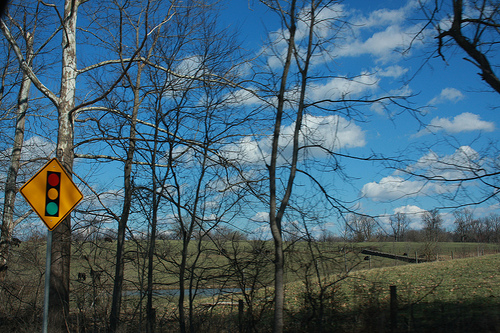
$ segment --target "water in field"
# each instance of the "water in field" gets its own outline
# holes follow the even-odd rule
[[[243,291],[239,288],[206,288],[202,289],[193,290],[192,292],[201,297],[210,297],[219,295],[236,293],[240,293]],[[180,295],[180,289],[162,289],[160,290],[154,290],[153,293],[156,296],[171,296],[175,297]],[[123,294],[125,296],[139,296],[140,292],[137,290],[133,290],[131,291],[124,291]],[[189,292],[186,288],[185,292],[185,296],[188,296]],[[147,292],[143,291],[142,293],[143,295]]]

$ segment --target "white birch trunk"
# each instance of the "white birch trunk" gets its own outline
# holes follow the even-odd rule
[[[58,122],[57,157],[67,172],[72,175],[74,155],[73,151],[74,133],[74,127],[73,110],[75,106],[76,79],[77,75],[76,50],[76,30],[77,12],[80,2],[76,0],[66,0],[64,9],[62,39],[62,70],[58,109]],[[49,326],[56,331],[66,329],[65,324],[69,311],[70,260],[71,254],[71,219],[69,215],[53,232],[52,257],[49,302]]]

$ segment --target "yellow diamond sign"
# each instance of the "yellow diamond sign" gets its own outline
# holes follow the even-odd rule
[[[56,158],[53,158],[42,168],[27,182],[21,187],[20,192],[33,209],[39,216],[51,231],[56,228],[63,219],[67,217],[76,206],[83,198],[82,194]]]

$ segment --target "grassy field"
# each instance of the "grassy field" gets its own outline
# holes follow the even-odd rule
[[[428,244],[420,243],[318,243],[310,244],[300,242],[287,245],[286,323],[288,332],[375,332],[392,330],[396,332],[496,332],[492,327],[500,327],[500,274],[499,244],[451,243]],[[201,243],[202,255],[197,257],[194,244],[190,249],[187,265],[197,264],[189,273],[198,288],[241,287],[250,288],[244,293],[230,293],[215,297],[198,296],[193,303],[193,320],[201,332],[238,332],[242,323],[249,331],[266,332],[270,330],[272,319],[272,242],[241,242]],[[74,327],[99,332],[105,327],[111,299],[116,244],[102,241],[98,243],[75,243],[73,247],[71,292],[71,305]],[[40,320],[45,262],[45,243],[41,241],[24,243],[18,248],[13,249],[10,272],[0,291],[0,332],[7,317],[12,326],[28,328]],[[145,244],[129,242],[126,249],[126,289],[132,292],[124,296],[123,311],[131,332],[139,331],[143,320],[145,302],[138,291],[145,288],[146,267]],[[180,241],[158,241],[154,273],[155,289],[177,289]],[[159,332],[177,331],[177,297],[158,293],[155,298]],[[361,250],[366,248],[388,253],[439,259],[435,262],[413,264],[372,256],[367,261]],[[390,286],[395,286],[397,293],[396,317],[390,310]],[[238,300],[244,300],[244,315],[238,314]],[[79,273],[86,273],[86,280],[78,279]],[[100,273],[97,279],[90,275],[91,271]]]
[[[353,273],[340,283],[335,296],[330,300],[338,310],[338,314],[354,314],[349,329],[374,330],[387,329],[389,317],[388,311],[391,302],[390,286],[395,286],[397,293],[397,331],[411,331],[480,332],[496,332],[500,323],[500,254],[461,259],[363,270]],[[303,283],[297,282],[288,286],[288,306],[299,312],[304,305],[303,298],[306,292]]]
[[[287,281],[304,280],[304,264],[309,264],[313,259],[322,261],[322,275],[335,274],[348,270],[355,270],[406,265],[406,263],[395,260],[372,256],[368,262],[360,252],[366,248],[399,255],[406,253],[411,257],[417,256],[422,259],[436,260],[446,260],[498,253],[500,248],[499,244],[453,243],[438,243],[429,248],[429,244],[408,242],[396,243],[359,243],[355,244],[335,243],[318,243],[314,249],[307,248],[307,243],[299,242],[288,246],[286,277]],[[196,243],[191,244],[187,261],[189,266],[196,264],[199,274],[205,274],[206,278],[202,279],[200,288],[212,287],[222,283],[219,278],[212,279],[208,276],[216,276],[227,274],[227,270],[235,270],[231,266],[236,261],[250,266],[249,261],[257,261],[262,275],[272,276],[273,266],[272,267],[273,254],[271,241],[254,243],[249,241],[219,244],[219,248],[210,242],[203,243],[201,248],[203,253],[201,257],[196,256]],[[102,275],[101,284],[111,284],[115,257],[115,243],[101,243],[98,247],[86,243],[75,248],[75,254],[72,259],[72,276],[75,281],[79,272],[100,271],[108,273]],[[178,266],[180,262],[181,241],[159,241],[156,246],[158,262],[155,274],[155,289],[176,289],[178,284]],[[125,289],[131,290],[140,288],[147,264],[145,254],[145,244],[128,242],[125,253],[126,264],[125,277]],[[224,281],[226,287],[237,287],[233,281]],[[255,252],[256,247],[260,252]]]
[[[495,332],[500,322],[500,276],[498,272],[500,265],[500,255],[490,253],[498,253],[498,244],[442,243],[433,248],[439,261],[414,265],[388,259],[375,257],[367,262],[359,252],[364,248],[397,254],[423,252],[428,245],[420,243],[364,243],[360,244],[339,244],[320,247],[321,258],[332,263],[328,268],[322,265],[323,271],[331,271],[319,279],[307,274],[308,264],[304,244],[297,244],[293,252],[294,263],[289,266],[286,298],[287,332],[331,332],[380,332],[392,330],[396,332]],[[203,315],[236,331],[238,309],[235,303],[244,296],[231,294],[220,297],[200,299],[197,304],[201,310],[203,304],[221,304]],[[272,299],[272,290],[267,289],[254,295],[254,312],[260,311],[251,325],[259,332],[268,331],[271,326],[272,307],[268,304]],[[397,293],[397,312],[395,324],[391,320],[390,303],[390,286],[395,286]],[[347,274],[343,267],[349,267]]]
[[[495,254],[461,259],[369,269],[362,269],[345,276],[338,274],[326,277],[308,286],[302,281],[289,282],[286,287],[286,323],[288,332],[455,332],[498,332],[500,327],[500,254]],[[258,330],[263,332],[270,327],[271,318],[264,315],[263,319],[268,321],[267,325],[258,326]],[[395,305],[391,318],[391,285],[395,287],[396,297],[392,299]],[[228,316],[237,309],[219,308],[219,312]]]

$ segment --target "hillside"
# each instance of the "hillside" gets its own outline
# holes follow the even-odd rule
[[[303,283],[294,283],[289,286],[288,298],[291,312],[308,322],[310,328],[319,329],[318,324],[313,324],[310,318],[321,322],[321,329],[354,332],[377,331],[418,332],[496,332],[500,321],[500,276],[498,272],[500,265],[500,254],[478,257],[363,270],[351,274],[341,281],[336,282],[341,276],[330,277],[317,284],[312,288]],[[307,304],[306,299],[316,298],[316,308]],[[323,318],[319,319],[320,298],[323,305]],[[391,299],[390,291],[392,285],[396,296]]]

